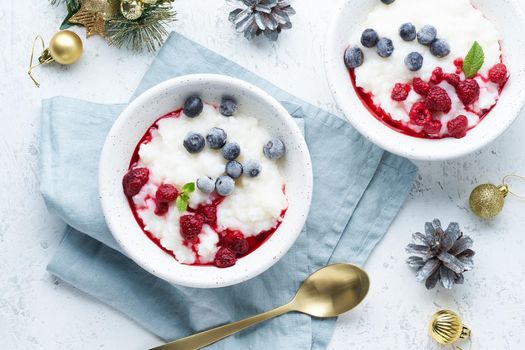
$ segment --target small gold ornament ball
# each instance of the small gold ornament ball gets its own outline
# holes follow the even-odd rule
[[[470,196],[469,202],[471,210],[478,216],[484,219],[491,219],[498,215],[503,210],[505,198],[508,193],[508,187],[505,185],[499,187],[492,184],[482,184],[475,188],[472,192]]]
[[[121,3],[121,12],[124,17],[130,20],[135,20],[141,17],[143,13],[144,9],[144,4],[142,1],[138,0],[122,0]]]
[[[155,4],[156,4],[158,0],[142,0],[143,3],[146,4],[150,5]]]
[[[79,36],[75,33],[68,30],[64,30],[57,33],[51,38],[49,46],[49,52],[55,61],[61,64],[67,65],[71,64],[75,62],[81,57],[83,50],[83,46],[82,41]]]
[[[459,316],[454,312],[450,310],[440,310],[432,316],[429,326],[429,332],[431,337],[437,342],[444,345],[452,344],[461,339],[468,339],[471,335],[471,331],[468,327],[464,326]]]

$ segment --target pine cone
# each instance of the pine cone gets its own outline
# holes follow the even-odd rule
[[[450,223],[447,229],[443,231],[439,220],[435,219],[432,223],[428,222],[425,225],[425,234],[418,232],[413,234],[413,242],[407,246],[406,251],[410,254],[415,254],[407,259],[408,265],[417,269],[416,279],[420,282],[425,281],[426,288],[430,289],[434,288],[439,280],[443,288],[452,289],[454,284],[462,284],[464,280],[463,272],[474,269],[473,257],[475,253],[471,248],[473,244],[473,240],[468,236],[464,236],[459,227],[459,223]]]
[[[296,13],[290,4],[290,0],[237,0],[237,8],[229,14],[229,19],[235,26],[236,30],[240,33],[244,32],[244,36],[249,40],[263,33],[269,40],[276,41],[282,29],[289,29],[293,27],[289,17]]]

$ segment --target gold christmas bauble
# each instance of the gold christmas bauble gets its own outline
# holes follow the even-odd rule
[[[498,186],[491,184],[482,184],[475,188],[472,192],[470,196],[469,202],[471,210],[478,216],[484,219],[488,219],[493,218],[501,212],[504,206],[505,197],[509,194],[509,189],[507,185]]]
[[[144,4],[142,1],[138,0],[122,0],[121,3],[121,12],[124,17],[130,20],[135,20],[141,17],[143,13],[144,9]]]
[[[51,56],[55,61],[61,64],[67,65],[71,64],[75,62],[81,57],[83,50],[83,46],[82,41],[79,36],[75,33],[71,31],[67,30],[63,30],[58,32],[51,38],[48,49]]]
[[[145,4],[152,5],[157,3],[159,1],[157,0],[140,0]]]
[[[468,339],[471,335],[471,331],[468,327],[464,326],[459,316],[451,310],[440,310],[432,316],[429,327],[430,336],[439,343],[445,345],[452,344],[461,339]]]

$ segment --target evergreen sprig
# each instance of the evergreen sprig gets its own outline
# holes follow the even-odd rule
[[[109,44],[118,47],[126,47],[135,51],[142,51],[144,47],[150,52],[156,51],[163,43],[169,33],[166,27],[167,24],[176,20],[176,11],[173,10],[169,1],[165,1],[154,5],[146,6],[142,15],[139,19],[132,21],[125,18],[120,12],[106,22],[106,35]]]

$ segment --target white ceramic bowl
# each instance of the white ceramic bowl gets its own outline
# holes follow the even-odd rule
[[[274,99],[262,90],[248,83],[226,76],[205,74],[207,75],[190,75],[166,81],[150,89],[137,98],[124,110],[115,123],[107,137],[101,156],[99,174],[99,188],[102,206],[106,221],[114,237],[126,254],[147,271],[169,282],[192,287],[207,288],[228,286],[245,281],[263,272],[277,262],[295,242],[303,227],[309,210],[313,182],[310,156],[302,133],[286,110]],[[221,269],[211,266],[191,266],[181,264],[162,250],[144,234],[134,218],[122,188],[122,178],[126,172],[135,146],[148,128],[160,116],[181,107],[186,98],[193,94],[199,94],[204,101],[219,105],[222,95],[233,96],[238,102],[239,110],[248,115],[256,116],[271,134],[286,140],[287,155],[282,164],[281,170],[286,186],[289,208],[282,223],[276,232],[259,248],[247,256],[242,258],[232,267]]]
[[[337,15],[329,32],[325,52],[325,67],[330,89],[339,107],[356,129],[368,139],[382,148],[399,155],[414,159],[435,161],[456,158],[478,150],[492,141],[504,132],[519,114],[525,102],[525,37],[522,32],[525,28],[525,15],[516,0],[472,0],[473,5],[481,10],[488,19],[493,22],[501,34],[504,60],[509,69],[511,77],[505,88],[497,105],[484,120],[468,133],[466,137],[459,139],[448,138],[440,140],[431,140],[412,137],[396,132],[373,117],[363,105],[355,93],[343,60],[344,51],[350,44],[350,36],[365,19],[368,14],[380,0],[343,0],[336,11]]]

